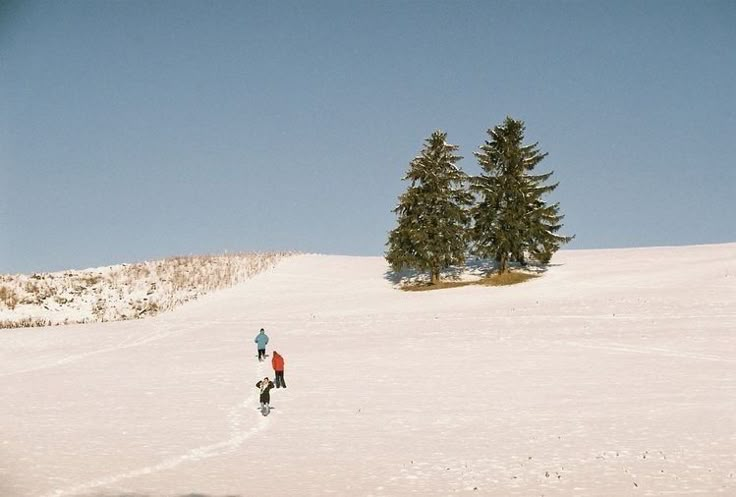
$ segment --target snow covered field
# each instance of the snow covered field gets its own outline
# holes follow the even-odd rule
[[[383,258],[302,255],[291,257],[236,287],[215,293],[148,320],[0,331],[0,497],[325,496],[591,496],[736,495],[736,244],[707,246],[559,252],[545,276],[513,287],[468,287],[432,292],[401,292],[392,288]],[[287,389],[272,391],[273,412],[265,418],[257,411],[256,380],[273,371],[256,360],[253,339],[261,326],[272,336],[269,348],[285,356]]]

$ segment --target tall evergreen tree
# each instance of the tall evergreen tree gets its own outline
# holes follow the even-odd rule
[[[480,257],[496,259],[500,272],[506,272],[509,261],[525,263],[527,258],[547,264],[555,251],[573,238],[556,234],[562,226],[558,203],[547,204],[542,200],[542,196],[553,191],[559,184],[544,184],[554,173],[532,174],[533,170],[548,155],[539,151],[538,144],[523,145],[525,127],[523,121],[508,118],[500,125],[488,130],[489,138],[475,154],[483,172],[471,180],[471,188],[476,193],[478,201],[471,210],[473,225],[471,230],[472,252]]]
[[[449,266],[464,263],[467,250],[466,231],[469,220],[468,208],[473,196],[466,190],[467,175],[460,170],[456,163],[463,158],[454,154],[459,147],[446,143],[447,134],[437,130],[426,141],[420,155],[412,160],[403,179],[411,182],[408,188],[399,198],[399,202],[394,211],[397,215],[397,227],[390,232],[387,244],[386,260],[395,271],[408,268],[429,272],[432,285],[438,283],[441,270]]]

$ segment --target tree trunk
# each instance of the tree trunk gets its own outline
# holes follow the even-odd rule
[[[440,277],[440,273],[439,269],[432,268],[431,271],[431,284],[434,285],[438,284],[439,282]]]
[[[501,258],[498,262],[499,262],[499,274],[502,274],[508,271],[507,263],[507,256],[503,255]]]

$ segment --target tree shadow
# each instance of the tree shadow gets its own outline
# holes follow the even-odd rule
[[[390,269],[384,273],[384,279],[390,281],[393,285],[397,285],[407,280],[413,279],[424,273],[419,271],[407,269],[400,271],[394,271]]]
[[[457,281],[463,279],[480,279],[488,276],[498,271],[498,265],[495,260],[475,258],[469,258],[463,266],[451,266],[443,269],[440,274],[441,280],[446,280]],[[394,271],[390,269],[384,273],[384,279],[389,281],[394,285],[398,285],[416,283],[429,283],[429,272],[407,269],[400,271]],[[551,267],[561,266],[561,264],[554,264],[528,263],[524,265],[517,263],[510,263],[508,267],[512,270],[522,270],[540,275],[544,273]]]

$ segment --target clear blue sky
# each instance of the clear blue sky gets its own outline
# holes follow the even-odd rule
[[[287,250],[356,255],[381,255],[395,219],[392,209],[407,185],[400,179],[432,130],[443,129],[465,158],[459,165],[470,175],[480,172],[472,154],[486,138],[486,131],[509,115],[527,122],[527,139],[549,154],[538,170],[554,170],[560,186],[549,201],[560,201],[567,233],[578,236],[569,249],[712,243],[736,240],[736,1],[533,2],[453,1],[292,1],[172,2],[107,1],[1,2],[0,15],[0,273],[82,268],[180,255],[261,250]]]

